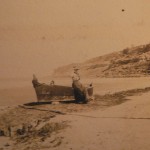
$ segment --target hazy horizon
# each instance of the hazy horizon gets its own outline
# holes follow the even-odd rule
[[[6,1],[0,0],[0,53],[1,51],[0,60],[0,77],[10,78],[15,77],[17,78],[22,77],[30,77],[34,73],[40,76],[49,76],[55,68],[64,65],[77,62],[82,62],[88,59],[116,51],[119,51],[127,47],[142,45],[150,42],[150,30],[149,32],[150,20],[149,16],[150,12],[150,4],[148,0],[111,0],[107,1],[101,0],[63,0],[65,1],[59,0],[56,1],[52,0],[12,0],[8,0]]]

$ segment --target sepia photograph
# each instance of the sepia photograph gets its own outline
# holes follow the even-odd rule
[[[150,2],[147,0],[0,0],[0,150],[150,150],[150,47]]]

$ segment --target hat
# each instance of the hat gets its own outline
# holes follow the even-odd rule
[[[76,66],[74,66],[73,68],[74,70],[78,70],[80,69]]]

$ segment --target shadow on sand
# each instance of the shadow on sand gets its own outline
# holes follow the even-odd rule
[[[78,103],[74,100],[65,100],[61,101],[56,101],[42,102],[33,102],[23,104],[26,106],[30,106],[43,105],[54,104],[52,103],[59,102],[61,104],[73,104]]]

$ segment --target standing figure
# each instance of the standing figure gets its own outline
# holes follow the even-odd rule
[[[81,84],[80,80],[80,76],[78,72],[79,69],[76,67],[74,67],[74,72],[72,76],[72,83],[73,81],[72,86],[74,90],[74,96],[77,103],[86,103],[87,102],[87,98],[86,94],[87,96],[87,91],[85,87]]]
[[[50,86],[53,86],[55,83],[53,79],[50,83]]]

